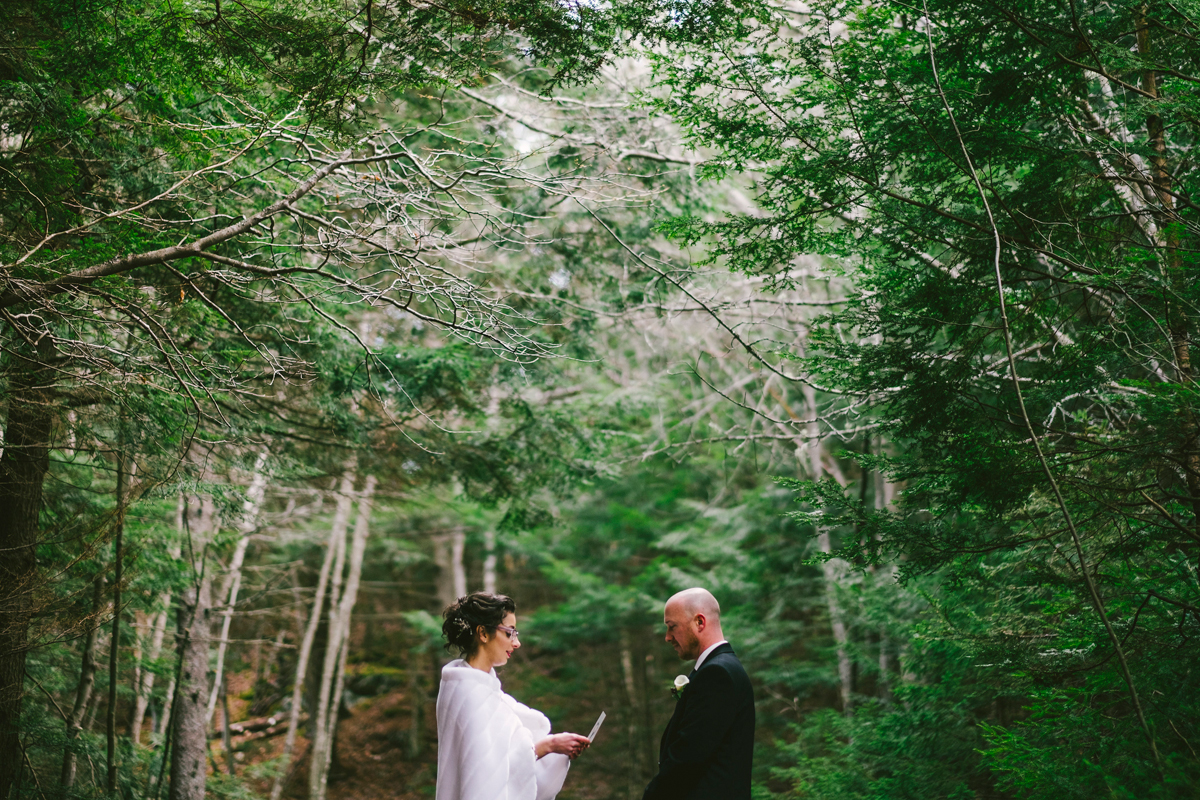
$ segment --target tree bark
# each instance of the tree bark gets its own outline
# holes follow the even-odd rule
[[[324,605],[325,595],[337,548],[338,534],[337,528],[331,525],[331,532],[313,600],[312,608],[299,650],[292,694],[288,731],[281,760],[284,765],[276,775],[271,791],[270,800],[280,800],[287,775],[290,771],[290,760],[295,744],[296,732],[301,711],[303,689],[308,665]],[[341,536],[344,541],[344,528]]]
[[[144,665],[136,689],[135,705],[131,725],[131,735],[135,746],[140,745],[140,738],[145,716],[155,681],[155,672]],[[151,663],[157,660],[161,654],[168,619],[172,593],[168,590],[161,594],[159,600],[160,611],[155,617],[150,645],[145,654],[146,661]],[[185,500],[182,494],[177,501],[176,522],[176,530],[182,532],[184,521]],[[169,552],[176,561],[181,556],[178,546],[172,546]],[[169,695],[165,700],[164,706],[169,707],[173,699]],[[169,716],[169,711],[165,707],[164,714]]]
[[[323,776],[330,743],[330,715],[336,713],[332,699],[334,677],[339,659],[342,634],[341,606],[344,595],[342,588],[343,573],[346,560],[346,535],[353,498],[353,489],[356,477],[353,463],[349,463],[342,478],[332,527],[337,549],[330,585],[327,635],[317,702],[312,716],[314,721],[310,729],[312,743],[309,776],[309,800],[319,800],[323,797],[325,784]]]
[[[210,639],[210,588],[207,578],[198,577],[199,584],[185,590],[178,610],[181,667],[172,710],[172,743],[169,800],[205,800],[207,746],[206,725],[207,674]]]
[[[465,549],[465,531],[456,530],[449,533],[433,537],[434,553],[434,560],[439,568],[438,589],[439,604],[445,608],[467,593],[466,580],[463,560]]]
[[[640,666],[641,687],[640,695],[642,718],[642,728],[645,757],[646,770],[643,774],[644,780],[649,781],[657,771],[657,759],[659,743],[659,736],[655,728],[652,704],[652,694],[654,687],[658,686],[654,658],[652,654],[646,653],[640,658]]]
[[[842,559],[828,558],[822,564],[826,600],[832,632],[836,647],[840,695],[844,713],[848,716],[852,713],[853,667],[848,650],[848,631],[837,594],[837,588],[846,575],[846,564]],[[811,386],[803,385],[803,392],[807,406],[807,415],[810,421],[807,426],[807,451],[810,475],[813,481],[820,481],[825,475],[821,457],[821,443],[815,390]],[[827,555],[833,552],[830,534],[826,527],[818,527],[818,550]]]
[[[166,608],[170,603],[170,593],[166,591],[160,599],[160,604],[165,608],[153,617],[151,640],[143,655],[144,661],[136,687],[135,705],[131,722],[131,737],[135,745],[140,745],[140,738],[156,674],[145,665],[157,660],[162,650],[168,615]]]
[[[42,385],[42,370],[33,365],[16,376],[11,387],[3,453],[0,457],[0,553],[4,554],[0,561],[0,798],[7,798],[19,779],[23,765],[23,753],[19,739],[28,631],[32,610],[32,596],[38,578],[35,553],[44,479],[48,469],[52,414],[47,387]]]
[[[891,645],[890,638],[885,634],[881,634],[879,644],[879,650],[878,667],[879,671],[878,692],[879,698],[886,703],[891,703],[894,699],[893,695],[891,677],[892,668],[891,655]]]
[[[1187,388],[1195,384],[1195,377],[1190,354],[1191,326],[1185,303],[1174,300],[1186,294],[1189,275],[1181,254],[1178,230],[1182,222],[1177,212],[1171,171],[1167,156],[1166,129],[1163,118],[1158,113],[1148,113],[1146,120],[1147,133],[1152,150],[1151,158],[1153,181],[1159,204],[1155,215],[1172,292],[1167,298],[1165,311],[1177,382]],[[1193,515],[1192,525],[1195,537],[1200,538],[1200,426],[1191,408],[1185,404],[1180,410],[1182,440],[1180,454]],[[1150,34],[1152,24],[1146,6],[1141,6],[1136,17],[1138,54],[1148,61],[1153,59]],[[1159,96],[1157,72],[1148,68],[1142,75],[1142,89],[1155,101]]]
[[[410,704],[410,726],[407,753],[410,760],[416,760],[420,755],[422,747],[421,729],[422,725],[422,714],[425,701],[425,697],[421,682],[421,675],[425,652],[424,647],[409,648],[407,665],[408,675],[408,693]]]
[[[236,775],[234,754],[232,742],[232,736],[230,714],[228,699],[228,690],[227,681],[222,681],[221,688],[222,710],[222,740],[225,751],[227,773],[231,776]]]
[[[893,664],[892,654],[893,644],[886,628],[880,632],[878,665],[879,673],[878,695],[883,701],[889,703],[893,700],[892,680]],[[884,512],[891,506],[894,492],[894,487],[880,468],[874,471],[874,507],[877,512]],[[890,565],[875,572],[877,583],[881,578],[895,582],[897,571],[895,565]],[[878,446],[878,454],[881,458],[884,454],[885,442],[881,436]]]
[[[100,616],[104,600],[102,579],[98,576],[94,581],[93,610],[97,623],[90,628],[84,642],[79,679],[74,704],[67,722],[67,744],[64,749],[62,766],[60,776],[60,786],[63,791],[70,789],[76,778],[77,759],[72,743],[82,730],[84,721],[95,685],[97,643],[100,624]]]
[[[172,676],[165,691],[162,706],[162,716],[158,724],[158,729],[154,732],[164,735],[169,730],[171,722],[171,716],[174,706],[175,691],[177,682],[174,676]]]
[[[193,585],[187,588],[182,596],[178,613],[179,669],[171,712],[172,740],[169,800],[205,800],[207,744],[206,729],[207,672],[210,642],[211,602],[210,582],[203,564],[197,564]],[[197,498],[194,523],[190,503],[185,518],[192,534],[193,552],[201,552],[215,525],[215,508],[210,497]]]
[[[237,525],[240,535],[222,591],[223,604],[221,633],[218,640],[215,673],[206,712],[206,721],[210,724],[214,713],[219,691],[223,685],[223,670],[234,609],[240,589],[243,564],[251,535],[257,527],[258,516],[265,494],[267,476],[264,470],[268,452],[264,449],[257,457],[252,478],[243,507],[243,514]]]
[[[132,652],[131,668],[133,673],[131,684],[135,698],[140,694],[140,688],[143,677],[143,666],[145,662],[144,642],[145,638],[144,632],[152,629],[151,616],[143,609],[134,607],[132,615],[132,639],[130,645]],[[135,738],[132,723],[134,717],[131,711],[128,730],[131,741]]]
[[[853,677],[853,664],[848,653],[848,632],[836,589],[845,576],[847,564],[841,559],[827,559],[822,566],[826,602],[837,655],[840,697],[842,701],[844,714],[849,715],[852,709]],[[819,481],[826,475],[821,455],[819,412],[814,388],[806,384],[802,386],[808,420],[806,424],[806,441],[796,439],[797,455],[804,450],[808,458],[808,471],[813,482]],[[825,527],[817,526],[818,549],[825,554],[832,554],[832,544],[829,532]],[[781,393],[768,385],[768,390],[792,420],[797,422],[801,420]]]
[[[337,644],[338,657],[328,715],[327,732],[324,738],[325,746],[320,761],[315,746],[313,753],[313,762],[320,765],[321,772],[317,777],[317,797],[323,798],[336,748],[336,735],[349,647],[352,611],[356,603],[369,531],[373,495],[377,481],[375,475],[368,475],[359,502],[357,518],[353,534],[346,585],[340,601]],[[331,634],[330,647],[334,645],[334,638]]]
[[[488,593],[495,594],[497,575],[496,535],[494,530],[488,529],[485,533],[485,557],[483,565],[483,590]]]
[[[124,450],[124,436],[120,435],[116,458],[116,487],[115,494],[116,510],[114,548],[114,575],[112,632],[110,638],[109,679],[109,690],[106,720],[106,761],[107,775],[106,788],[110,796],[115,796],[117,780],[116,745],[118,671],[119,663],[121,604],[121,584],[123,580],[123,540],[129,461]]]
[[[634,800],[638,795],[642,782],[640,778],[643,770],[641,764],[642,750],[638,736],[637,711],[638,702],[632,662],[632,653],[629,632],[622,628],[620,654],[623,682],[629,705],[627,732],[629,752],[631,757],[631,768],[627,772],[627,789],[630,800]]]

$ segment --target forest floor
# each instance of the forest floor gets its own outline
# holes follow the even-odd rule
[[[404,691],[395,691],[362,702],[339,724],[337,750],[337,768],[331,771],[327,800],[415,800],[434,797],[435,784],[436,746],[432,732],[425,731],[425,745],[421,755],[412,760],[407,753],[407,729],[412,707]],[[302,780],[293,779],[290,795],[303,796]],[[298,773],[306,776],[308,767],[306,758]]]
[[[393,690],[378,696],[361,700],[339,724],[337,736],[337,759],[332,767],[328,788],[328,800],[425,800],[434,796],[436,757],[435,731],[427,724],[422,725],[423,748],[415,760],[408,753],[412,708],[405,690]],[[283,795],[290,800],[306,800],[310,741],[301,735],[296,741],[295,752],[301,756],[294,765]],[[281,735],[254,744],[238,761],[238,769],[251,773],[254,766],[281,756],[285,737]],[[255,781],[255,789],[262,796],[270,796],[270,781]],[[219,739],[213,742],[214,755],[221,758]],[[242,716],[234,707],[231,715],[235,720]],[[423,715],[423,723],[432,717],[431,712]]]

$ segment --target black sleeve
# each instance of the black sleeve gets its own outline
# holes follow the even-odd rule
[[[674,736],[662,753],[658,773],[647,787],[642,800],[672,800],[686,796],[700,779],[705,764],[716,752],[735,716],[736,695],[732,678],[726,670],[717,665],[698,672],[685,690],[691,696],[686,699],[687,704]]]

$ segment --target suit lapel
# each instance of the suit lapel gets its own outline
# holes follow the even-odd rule
[[[678,699],[672,715],[662,735],[660,742],[660,762],[667,745],[677,721],[681,718],[685,705],[688,701],[688,691],[685,689]],[[688,677],[690,682],[696,671],[692,670]]]

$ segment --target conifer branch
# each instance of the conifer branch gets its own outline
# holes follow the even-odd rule
[[[1004,293],[1005,287],[1001,267],[1002,238],[994,218],[988,198],[941,82],[932,37],[932,21],[929,16],[927,0],[921,0],[925,16],[924,27],[935,88],[952,125],[956,139],[962,150],[968,174],[977,190],[994,236],[994,250],[993,265],[1002,331],[1012,383],[1021,415],[1042,468],[1069,530],[1079,564],[1079,570],[1117,656],[1138,720],[1148,743],[1160,777],[1165,779],[1156,741],[1147,721],[1123,647],[1109,619],[1105,604],[1087,564],[1081,539],[1072,515],[1044,452],[1026,407],[1015,358]]]

